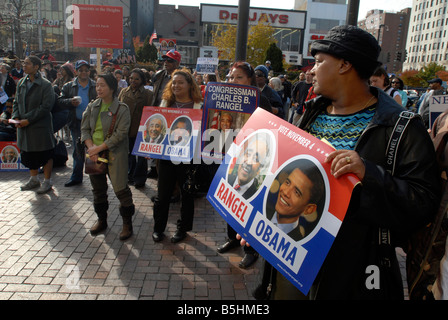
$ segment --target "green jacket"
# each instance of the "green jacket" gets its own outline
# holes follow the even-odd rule
[[[17,144],[20,150],[28,152],[36,152],[50,150],[55,147],[55,140],[53,132],[52,117],[51,113],[55,100],[55,96],[54,91],[50,82],[37,73],[31,87],[27,91],[27,82],[28,76],[19,80],[13,106],[12,119],[29,120],[29,125],[22,128],[18,128],[17,133]]]
[[[99,115],[102,100],[98,99],[89,104],[83,114],[81,125],[81,142],[92,139],[98,117],[99,116],[102,122],[103,134],[105,138],[105,143],[109,150],[108,166],[109,170],[109,175],[113,188],[115,192],[121,191],[127,187],[128,171],[128,152],[129,148],[128,135],[130,124],[130,114],[128,106],[115,98],[107,112],[103,112]],[[115,114],[118,110],[116,122],[112,134],[110,138],[106,138],[112,122],[112,114]]]

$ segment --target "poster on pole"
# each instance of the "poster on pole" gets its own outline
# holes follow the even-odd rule
[[[255,87],[225,83],[212,82],[207,84],[203,106],[202,135],[201,157],[207,163],[212,162],[221,163],[222,159],[240,130],[251,116],[259,104],[260,96],[259,90]]]
[[[154,107],[146,106],[143,110],[139,129],[133,149],[132,154],[139,156],[181,162],[190,162],[193,157],[201,130],[202,111],[201,109]]]
[[[21,162],[20,151],[15,141],[0,141],[0,171],[28,171],[29,169],[24,166]]]
[[[302,292],[306,295],[326,257],[343,221],[353,190],[359,179],[351,174],[335,179],[330,172],[330,164],[324,162],[327,155],[335,150],[332,146],[314,137],[259,107],[239,133],[213,179],[207,196],[208,200],[220,215],[263,257]]]
[[[436,95],[430,97],[429,106],[429,113],[430,111],[429,119],[430,127],[431,129],[434,123],[434,122],[439,115],[444,112],[448,109],[448,95]]]
[[[220,59],[216,58],[198,57],[197,60],[196,68],[196,72],[199,74],[215,74],[216,71],[218,67],[219,60]]]
[[[74,17],[79,20],[79,25],[76,20],[76,24],[80,27],[73,29],[73,43],[74,47],[105,48],[110,48],[123,49],[123,8],[118,6],[108,6],[94,5],[76,4],[78,14]]]

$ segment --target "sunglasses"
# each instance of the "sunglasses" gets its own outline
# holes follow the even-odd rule
[[[263,73],[257,73],[256,71],[255,76],[258,77],[265,77]]]
[[[399,82],[397,81],[393,81],[390,83],[395,84],[399,84]]]
[[[165,61],[169,63],[174,63],[177,61],[171,58],[166,58],[162,61]]]

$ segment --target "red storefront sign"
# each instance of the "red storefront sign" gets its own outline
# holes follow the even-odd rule
[[[249,19],[249,21],[261,21],[268,22],[272,24],[277,24],[275,23],[283,24],[287,24],[289,21],[289,16],[285,14],[260,13],[255,11],[254,12],[250,12]],[[238,14],[236,13],[230,12],[227,10],[220,10],[219,13],[219,19],[222,20],[238,20]]]

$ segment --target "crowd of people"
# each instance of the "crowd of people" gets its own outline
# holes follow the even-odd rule
[[[220,81],[256,87],[260,94],[259,107],[317,137],[329,141],[337,149],[326,158],[336,179],[347,173],[355,174],[363,184],[354,191],[345,219],[330,251],[309,293],[305,295],[265,260],[262,265],[262,280],[256,292],[256,298],[284,299],[403,299],[403,286],[395,271],[391,287],[373,291],[366,289],[366,274],[371,244],[379,228],[388,228],[395,237],[405,237],[430,221],[439,201],[439,172],[433,146],[427,131],[429,125],[416,117],[410,122],[399,150],[393,175],[384,166],[388,139],[401,111],[406,110],[407,103],[401,78],[388,76],[378,61],[380,49],[374,37],[353,25],[332,28],[325,38],[312,42],[311,51],[315,59],[314,66],[301,74],[294,84],[284,75],[274,76],[268,62],[264,65],[253,66],[244,61],[237,61],[230,66],[224,80],[217,74],[203,77],[181,66],[181,54],[173,49],[162,56],[162,69],[152,73],[144,69],[125,67],[118,69],[106,65],[101,74],[96,74],[85,59],[62,64],[55,73],[55,62],[48,51],[42,57],[30,56],[12,70],[2,65],[2,87],[10,98],[5,104],[1,124],[11,130],[0,137],[16,137],[22,162],[30,171],[30,178],[20,189],[45,193],[51,190],[52,159],[55,146],[55,132],[68,125],[73,147],[73,167],[71,176],[64,187],[72,187],[83,183],[85,157],[95,162],[108,160],[108,171],[89,176],[93,197],[93,206],[98,218],[89,233],[96,235],[106,230],[109,205],[107,189],[109,180],[120,204],[119,211],[124,223],[120,238],[124,241],[133,235],[132,218],[135,212],[131,187],[143,188],[148,177],[155,173],[157,180],[157,195],[152,199],[154,224],[152,237],[155,242],[164,241],[170,204],[176,196],[181,202],[177,230],[170,240],[174,243],[184,240],[194,224],[194,195],[184,188],[192,164],[175,164],[170,161],[150,159],[132,154],[144,106],[202,109],[205,85],[210,81]],[[238,266],[245,268],[251,267],[260,256],[229,224],[227,230],[228,239],[216,249],[221,255],[239,246],[244,246],[244,256]],[[253,179],[235,176],[243,196],[250,188]],[[303,171],[291,171],[290,183],[305,179]],[[251,163],[251,171],[255,172],[264,164],[262,155]],[[427,96],[439,94],[439,79],[435,79]],[[282,223],[285,218],[279,208],[275,216],[276,223]],[[391,257],[391,270],[397,271],[399,267],[396,259]],[[422,101],[421,114],[426,112],[427,98]],[[38,172],[43,167],[44,182],[39,181]],[[288,186],[282,184],[282,191],[286,194]],[[12,127],[7,119],[16,120]],[[263,156],[270,152],[266,147]]]

